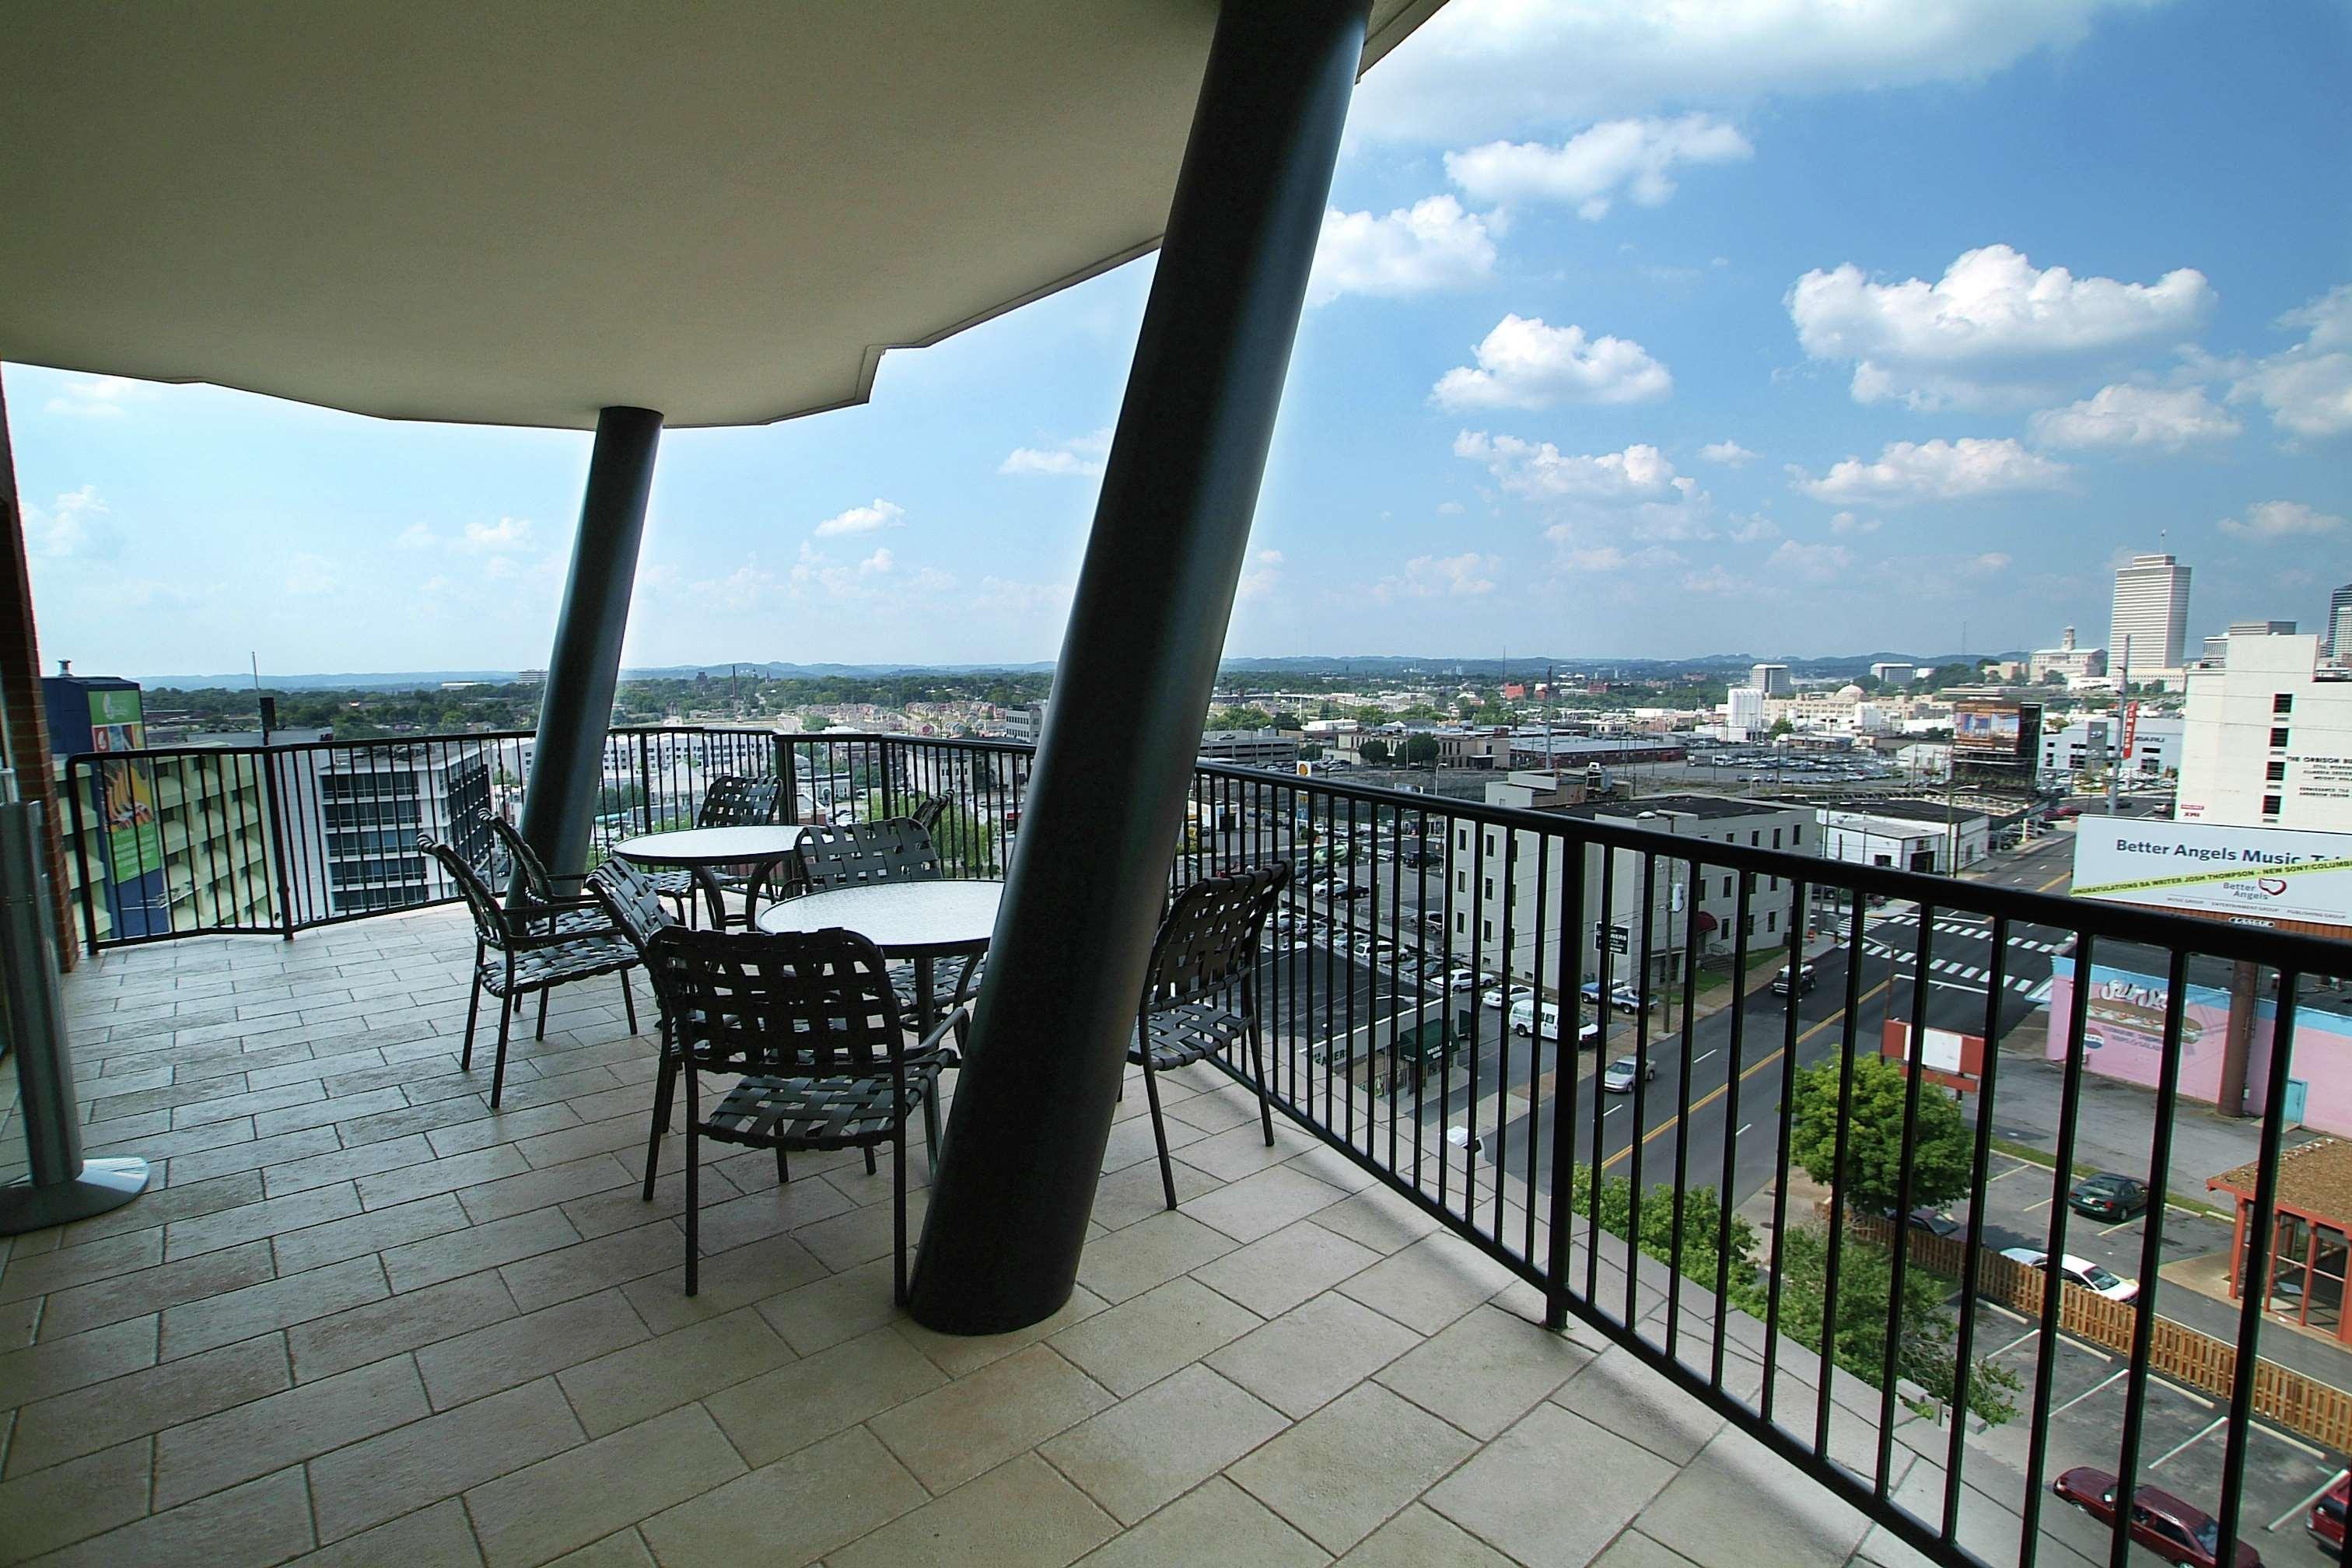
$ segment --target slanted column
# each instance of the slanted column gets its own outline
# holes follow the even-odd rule
[[[659,412],[614,405],[601,409],[564,595],[549,663],[520,831],[552,872],[562,875],[583,871],[601,782],[603,759],[662,420]]]
[[[1365,0],[1226,0],[1218,22],[1069,620],[971,1037],[925,1225],[911,1306],[919,1322],[958,1334],[1003,1331],[1048,1318],[1070,1295],[1151,947],[1365,35]]]

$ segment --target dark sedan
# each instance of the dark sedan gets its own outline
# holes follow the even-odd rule
[[[2094,1218],[2121,1221],[2146,1209],[2149,1201],[2148,1186],[2133,1177],[2113,1173],[2103,1173],[2083,1178],[2074,1184],[2068,1194],[2068,1205],[2074,1211]]]
[[[2219,1521],[2182,1499],[2153,1487],[2141,1487],[2133,1500],[2127,1531],[2132,1541],[2180,1568],[2219,1568]],[[2111,1529],[2115,1516],[2116,1477],[2103,1470],[2084,1467],[2066,1470],[2053,1482],[2053,1492]],[[2261,1558],[2252,1547],[2241,1541],[2235,1544],[2233,1568],[2261,1568]]]

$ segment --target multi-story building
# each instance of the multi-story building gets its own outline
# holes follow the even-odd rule
[[[2106,675],[2109,657],[2105,648],[2078,647],[2074,626],[2064,627],[2059,647],[2034,650],[2028,662],[2027,678],[2036,684],[2044,682],[2049,676],[2055,674],[2071,685]]]
[[[1985,857],[1990,848],[1990,819],[1984,813],[1936,801],[1895,799],[1862,802],[1817,808],[1822,854],[1832,860],[1943,875],[1972,865]]]
[[[2221,664],[2202,663],[2189,672],[2176,819],[2234,826],[2270,826],[2352,833],[2352,669],[2322,662],[2315,635],[2232,635]]]
[[[2042,731],[2039,772],[2044,777],[2064,779],[2106,768],[2115,757],[2116,720],[2111,715],[2084,717],[2061,726]],[[2126,764],[2126,773],[2146,777],[2176,773],[2179,770],[2185,725],[2180,716],[2143,712],[2132,722],[2131,755]]]
[[[2330,596],[2326,616],[2321,632],[2324,653],[2336,663],[2352,663],[2352,583],[2335,589]]]
[[[1870,676],[1885,684],[1895,685],[1906,685],[1915,678],[1916,666],[1908,661],[1884,661],[1873,663],[1869,668]]]
[[[2185,657],[2191,571],[2168,553],[2139,554],[2116,572],[2111,633],[2106,647],[2115,660],[2127,659],[2134,668],[2147,670],[2177,668]]]
[[[300,910],[305,920],[406,907],[456,895],[437,865],[415,848],[419,833],[428,833],[455,847],[470,864],[486,864],[489,858],[488,830],[481,818],[492,803],[490,762],[478,747],[421,744],[355,752],[329,748],[280,750],[269,756],[289,829],[285,849],[289,882],[298,889],[322,889],[329,907]]]
[[[1197,755],[1201,761],[1226,763],[1237,765],[1291,769],[1300,758],[1298,736],[1274,729],[1245,731],[1219,731],[1203,732]]]
[[[1510,829],[1507,858],[1504,829],[1465,822],[1455,824],[1448,916],[1450,939],[1457,956],[1550,991],[1559,980],[1563,924],[1578,944],[1580,982],[1599,976],[1603,949],[1612,953],[1612,977],[1632,980],[1643,942],[1646,887],[1653,979],[1666,979],[1678,970],[1686,933],[1696,924],[1700,958],[1730,950],[1738,914],[1738,875],[1719,865],[1705,866],[1694,886],[1691,863],[1595,845],[1586,847],[1581,918],[1564,923],[1559,912],[1569,887],[1565,841],[1527,830]],[[1811,808],[1713,796],[1662,795],[1563,806],[1559,815],[1599,824],[1639,827],[1685,838],[1747,847],[1815,853],[1818,832]],[[1748,909],[1750,946],[1780,946],[1790,938],[1789,890],[1779,877],[1765,877],[1751,886]]]
[[[1748,684],[1760,690],[1768,697],[1785,697],[1793,693],[1793,682],[1789,665],[1778,663],[1759,663],[1752,666]]]

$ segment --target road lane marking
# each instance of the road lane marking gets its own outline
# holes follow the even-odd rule
[[[2217,1418],[2189,1439],[2180,1444],[2152,1463],[2148,1468],[2152,1470],[2186,1450],[2225,1424],[2228,1418],[2224,1415]]]
[[[2093,1396],[2120,1379],[2127,1375],[2129,1368],[2118,1370],[2089,1389],[2053,1409],[2050,1414],[2053,1417]]]
[[[1717,1048],[1711,1048],[1694,1058],[1694,1066],[1707,1059],[1717,1053]]]
[[[2072,875],[2071,868],[2065,871],[2037,887],[2034,890],[2038,892],[2046,892],[2070,879]]]
[[[1993,1352],[1988,1359],[1996,1359],[2020,1345],[2037,1337],[2040,1331],[2038,1328],[2030,1330],[1997,1351]]]
[[[2306,1512],[2317,1500],[2351,1472],[2339,1468],[2315,1491],[2268,1525],[2267,1530],[2273,1532],[2297,1515]]]
[[[1734,1135],[1736,1139],[1746,1135],[1754,1124],[1750,1122],[1742,1125]]]
[[[2102,1237],[2113,1235],[2117,1231],[2125,1229],[2136,1223],[2137,1216],[2132,1219],[2127,1219],[2117,1224],[2101,1230],[2097,1233]]]
[[[2316,1459],[2324,1459],[2325,1456],[2319,1448],[2305,1443],[2261,1422],[2249,1422],[2249,1429],[2268,1436]]]
[[[1727,1092],[1727,1083],[1713,1089],[1706,1095],[1685,1107],[1679,1115],[1645,1132],[1641,1141],[1644,1144],[1652,1142]],[[1843,1017],[1845,1009],[1842,1008],[1817,1023],[1798,1037],[1797,1044],[1801,1046]],[[1743,1081],[1779,1061],[1782,1053],[1775,1050],[1745,1069],[1738,1077]],[[1886,990],[1892,979],[1882,981],[1857,998],[1857,1005],[1869,1002]],[[1629,1157],[1633,1149],[1631,1144],[1602,1163],[1604,1170]]]

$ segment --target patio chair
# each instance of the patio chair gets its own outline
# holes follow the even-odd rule
[[[522,897],[520,900],[510,894],[504,901],[509,910],[528,921],[545,921],[545,928],[564,935],[615,935],[615,924],[599,901],[586,893],[565,895],[559,890],[558,881],[516,826],[492,808],[484,808],[480,817],[508,858],[509,866],[520,876]]]
[[[1157,1076],[1244,1044],[1250,1050],[1266,1146],[1274,1142],[1260,1028],[1255,1004],[1255,969],[1262,925],[1292,876],[1288,862],[1278,862],[1234,876],[1206,878],[1190,884],[1172,902],[1155,939],[1129,1058],[1142,1068],[1168,1209],[1179,1206],[1158,1089]]]
[[[777,780],[723,774],[711,779],[692,825],[698,828],[767,825],[780,820],[781,785]],[[667,867],[649,872],[660,896],[678,905],[679,919],[692,923],[697,895],[701,886],[690,869]],[[738,891],[745,889],[745,875],[722,869],[717,879],[721,889]],[[724,907],[713,911],[715,920],[725,924]]]
[[[664,906],[651,871],[615,857],[600,864],[588,877],[589,890],[603,905],[609,919],[652,973],[652,946],[656,936],[678,923]],[[653,1197],[660,1144],[668,1126],[680,1062],[677,1041],[662,993],[656,988],[659,1065],[645,1169],[642,1197],[649,1203]]]
[[[800,891],[814,892],[875,882],[937,880],[943,877],[943,867],[928,829],[908,816],[877,821],[804,829],[795,854]],[[902,1011],[912,1016],[917,1007],[916,969],[912,960],[891,960],[888,972]],[[944,1005],[953,1005],[969,994],[979,959],[966,959],[961,976]],[[932,1020],[917,1019],[916,1027],[928,1027]]]
[[[427,835],[419,835],[418,848],[436,860],[465,899],[478,931],[461,1070],[470,1071],[473,1039],[483,991],[499,998],[501,1014],[488,1108],[499,1109],[513,1007],[518,998],[536,993],[541,996],[536,1038],[544,1039],[547,994],[563,984],[606,974],[620,974],[630,1032],[638,1026],[626,971],[639,965],[638,954],[618,934],[578,935],[546,930],[530,917],[510,911],[499,901],[473,867],[451,847]]]
[[[929,1114],[940,1068],[940,1041],[963,1019],[959,1010],[911,1047],[879,951],[856,933],[839,930],[779,934],[692,931],[674,925],[656,934],[650,945],[653,976],[686,1070],[686,1294],[698,1289],[698,1162],[701,1139],[776,1151],[781,1164],[787,1152],[861,1149],[869,1160],[884,1142],[893,1150],[894,1300],[906,1301],[906,1145],[908,1120],[920,1109]],[[703,1070],[743,1074],[705,1116],[698,1079]]]
[[[944,795],[918,795],[904,816],[927,834],[933,832],[945,813],[949,801]]]

